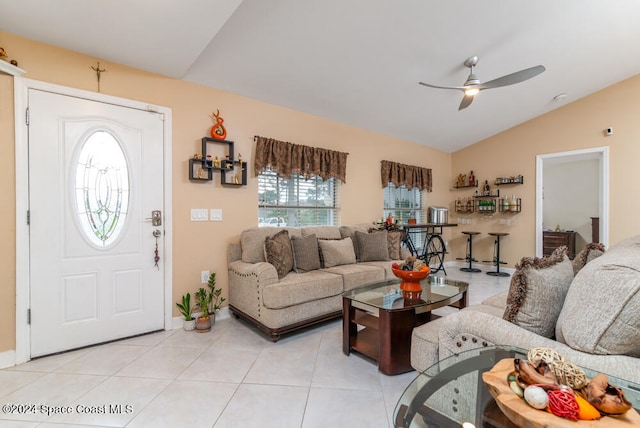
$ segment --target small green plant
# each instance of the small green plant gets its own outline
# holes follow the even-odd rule
[[[182,296],[182,303],[176,303],[176,306],[179,308],[182,315],[185,319],[186,321],[190,321],[193,319],[192,314],[191,297],[190,293],[186,293],[188,294]]]
[[[212,299],[212,295],[204,288],[200,288],[195,294],[196,299],[198,307],[200,308],[202,313],[200,317],[207,317],[209,314],[209,305]]]
[[[221,304],[225,301],[225,298],[221,296],[222,290],[221,288],[215,288],[216,282],[216,273],[212,272],[209,277],[208,283],[210,300],[210,313],[214,314],[221,308]]]

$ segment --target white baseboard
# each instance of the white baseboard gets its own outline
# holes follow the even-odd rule
[[[15,350],[10,350],[6,351],[0,352],[0,369],[15,366],[16,364],[16,354]]]
[[[222,320],[230,318],[228,306],[222,308],[217,312],[216,316],[216,320]],[[183,322],[183,316],[172,317],[172,324],[171,329],[175,329],[182,328]],[[196,317],[202,313],[198,312],[193,314],[193,316]]]

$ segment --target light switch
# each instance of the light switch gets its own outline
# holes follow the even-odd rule
[[[222,209],[211,209],[210,212],[210,221],[222,221]]]
[[[191,209],[191,221],[207,221],[208,219],[208,210],[206,209]]]

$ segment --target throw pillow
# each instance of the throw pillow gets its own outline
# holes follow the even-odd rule
[[[572,263],[575,276],[587,263],[604,254],[605,248],[603,244],[599,243],[589,243],[577,254]]]
[[[292,249],[294,270],[298,273],[302,273],[314,270],[320,269],[320,262],[318,246],[318,241],[315,234],[304,236],[291,236],[291,245]]]
[[[574,276],[571,262],[567,256],[567,247],[563,246],[555,250],[551,256],[541,258],[533,257],[526,257],[516,264],[516,271],[512,278],[507,299],[507,305],[503,315],[504,319],[544,337],[551,338],[555,335],[556,322],[561,311],[568,290]]]
[[[353,244],[351,238],[345,238],[340,240],[318,240],[318,244],[321,252],[322,266],[326,268],[347,264],[354,264],[356,261]]]
[[[364,233],[359,231],[355,231],[357,251],[360,262],[373,261],[390,261],[388,247],[388,232],[385,230],[371,233]]]
[[[557,340],[576,350],[591,354],[606,355],[614,354],[640,357],[640,291],[640,236],[636,236],[629,240],[624,240],[608,249],[606,253],[591,262],[587,263],[574,279],[568,292],[556,326],[556,334]]]
[[[283,230],[272,236],[266,238],[264,246],[265,250],[265,258],[267,262],[273,265],[276,269],[279,280],[288,274],[293,269],[293,257],[288,232],[287,230]]]
[[[402,259],[401,254],[401,250],[400,252],[401,246],[402,238],[404,234],[400,231],[388,231],[388,236],[387,234],[388,242],[387,240],[388,248],[389,258],[393,260],[398,260]]]

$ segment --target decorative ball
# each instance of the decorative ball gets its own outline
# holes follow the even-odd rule
[[[539,347],[541,348],[531,348],[528,352],[528,357],[527,359],[531,362],[536,362],[541,360],[545,362],[548,366],[553,367],[559,362],[564,361],[564,357],[559,354],[555,349]]]
[[[572,363],[565,361],[561,361],[551,367],[554,374],[560,384],[565,385],[573,389],[581,389],[587,385],[589,381],[584,371],[579,367]]]
[[[524,397],[527,403],[532,407],[538,409],[543,409],[547,406],[549,402],[547,392],[543,388],[536,386],[528,386],[524,391]]]

